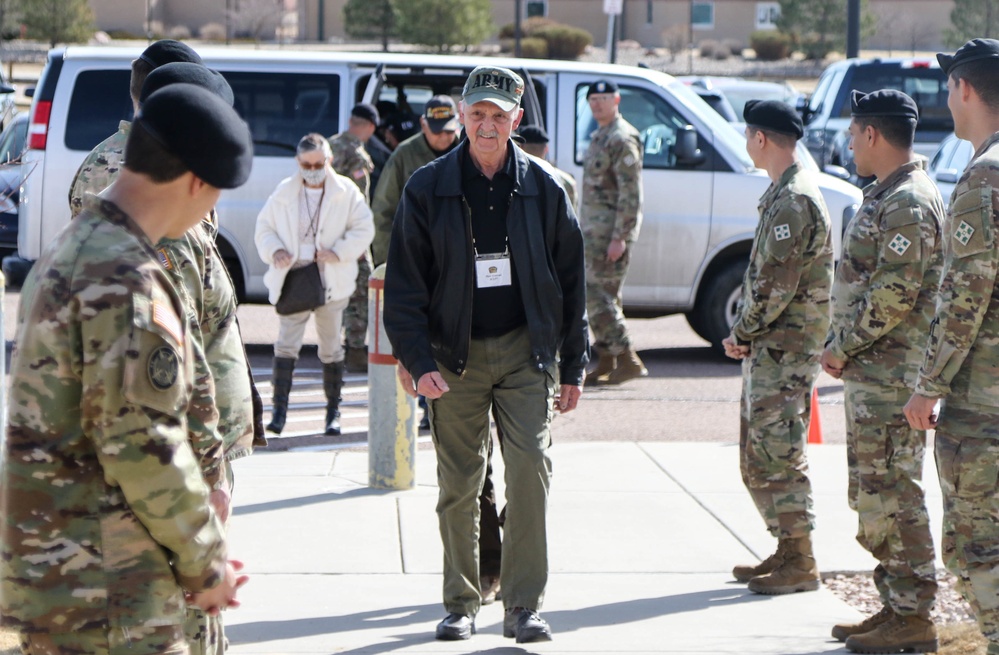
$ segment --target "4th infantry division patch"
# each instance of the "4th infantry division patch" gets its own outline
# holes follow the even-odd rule
[[[888,246],[891,251],[902,257],[911,245],[911,241],[899,233],[892,239]]]
[[[777,241],[782,241],[790,238],[791,234],[789,224],[782,224],[774,228],[774,234]]]
[[[962,221],[955,232],[954,237],[963,245],[967,245],[975,231],[974,228],[964,221]]]

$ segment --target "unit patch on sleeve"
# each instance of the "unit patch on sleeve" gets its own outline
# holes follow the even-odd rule
[[[147,362],[147,370],[150,382],[155,389],[162,391],[169,389],[176,383],[179,370],[179,360],[176,354],[171,348],[164,346],[156,349],[150,355]]]
[[[791,238],[791,233],[789,224],[784,224],[774,227],[774,234],[777,241],[781,241]]]
[[[963,245],[967,245],[975,232],[975,229],[965,221],[961,221],[954,234],[955,239]]]
[[[898,232],[888,245],[888,248],[896,254],[900,256],[904,255],[913,242]]]

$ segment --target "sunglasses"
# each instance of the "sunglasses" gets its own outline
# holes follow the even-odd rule
[[[299,162],[300,168],[307,170],[317,170],[321,169],[325,166],[325,162],[316,163],[312,164],[309,163]]]

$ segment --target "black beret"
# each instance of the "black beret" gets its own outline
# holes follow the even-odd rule
[[[892,89],[883,89],[866,94],[856,90],[852,91],[851,99],[852,115],[860,117],[869,116],[886,116],[910,118],[918,121],[918,109],[914,100],[906,94],[900,91]]]
[[[587,92],[587,98],[595,94],[610,94],[617,93],[619,89],[618,85],[614,82],[610,80],[597,80],[589,85]]]
[[[783,134],[791,135],[799,140],[803,135],[803,125],[800,115],[790,106],[784,102],[773,100],[750,100],[745,103],[743,114],[745,122],[750,125]]]
[[[543,127],[536,125],[528,125],[520,128],[519,133],[525,143],[532,144],[545,144],[549,143],[549,138]]]
[[[202,65],[188,62],[173,62],[156,68],[147,76],[140,93],[140,104],[144,102],[146,98],[156,91],[171,84],[180,83],[187,83],[202,87],[214,93],[230,106],[234,105],[234,96],[231,87],[221,74]]]
[[[999,40],[984,38],[976,38],[967,42],[952,55],[940,53],[936,55],[938,63],[945,74],[949,75],[953,68],[966,63],[986,59],[999,59]]]
[[[178,41],[169,39],[164,39],[156,42],[147,47],[138,58],[145,61],[154,69],[163,65],[174,62],[186,62],[198,64],[202,63],[201,57],[190,47]]]
[[[233,108],[212,92],[193,84],[175,83],[150,94],[134,120],[165,149],[174,155],[196,176],[212,186],[223,189],[235,188],[245,183],[250,174],[253,157],[253,141],[248,127]]]
[[[361,103],[354,106],[351,111],[352,116],[366,120],[377,126],[380,122],[379,113],[375,106],[367,103]]]

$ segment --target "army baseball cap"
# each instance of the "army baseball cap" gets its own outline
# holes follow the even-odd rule
[[[866,94],[856,90],[852,91],[851,102],[852,116],[856,117],[875,116],[883,116],[907,118],[918,120],[918,109],[914,100],[906,94],[900,91],[892,89],[883,89]]]
[[[426,103],[423,115],[430,129],[434,134],[438,134],[445,130],[450,131],[457,131],[459,124],[457,116],[457,108],[453,99],[448,95],[438,95],[433,97]]]
[[[952,55],[941,53],[936,55],[938,63],[945,74],[949,75],[954,68],[963,64],[986,59],[999,59],[999,40],[986,38],[976,38],[967,42]]]
[[[752,126],[775,132],[792,136],[799,140],[803,135],[803,125],[800,115],[791,107],[784,102],[773,100],[750,100],[745,103],[743,114],[746,124]]]
[[[491,102],[504,111],[510,111],[519,106],[524,92],[524,83],[521,77],[507,68],[488,66],[479,66],[472,71],[467,80],[462,93],[462,99],[466,106],[485,101]]]

